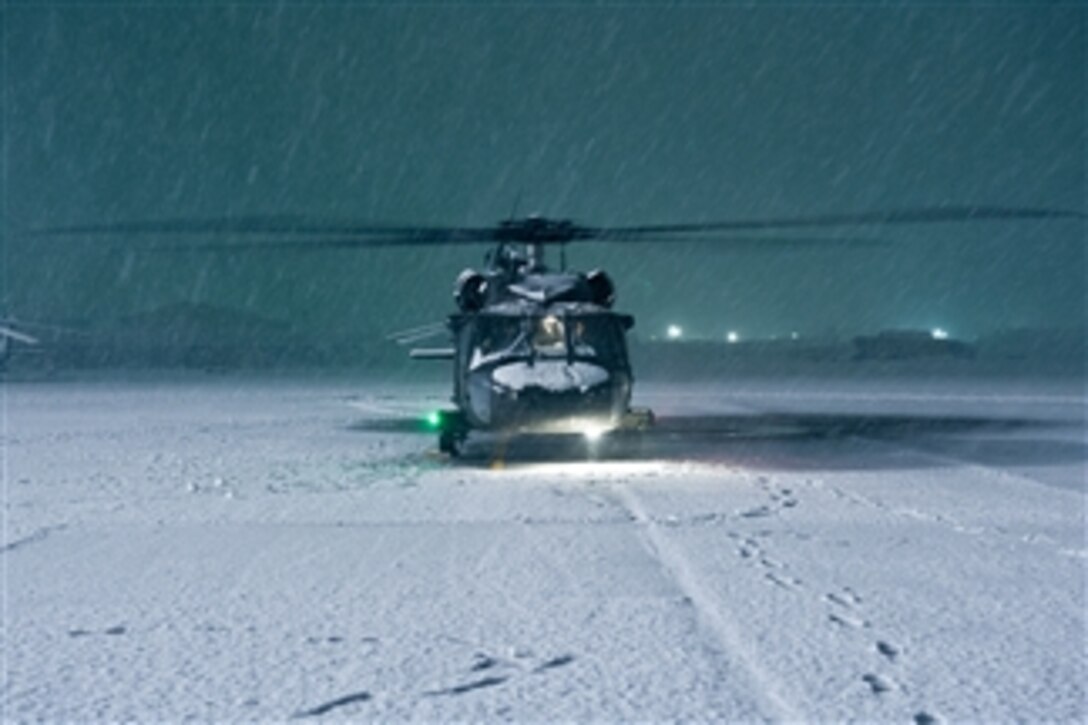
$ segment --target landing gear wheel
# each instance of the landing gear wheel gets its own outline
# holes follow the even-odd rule
[[[455,411],[444,414],[442,420],[442,427],[439,433],[439,451],[455,458],[462,454],[467,437],[468,429],[462,413]]]
[[[465,435],[453,430],[443,430],[439,436],[439,451],[454,457],[459,457],[462,451],[465,439]]]

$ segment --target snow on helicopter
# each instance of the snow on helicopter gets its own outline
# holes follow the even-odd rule
[[[486,242],[494,244],[482,270],[466,269],[457,278],[453,292],[458,309],[443,323],[421,326],[391,336],[400,343],[414,343],[438,334],[449,334],[450,347],[413,349],[411,358],[452,360],[453,408],[430,414],[428,421],[443,452],[458,456],[471,432],[567,434],[580,433],[591,439],[619,429],[644,429],[653,424],[652,411],[631,407],[634,377],[628,356],[626,337],[635,317],[613,310],[616,286],[602,269],[586,273],[566,270],[565,246],[574,242],[645,243],[797,243],[797,238],[751,235],[793,230],[1009,220],[1086,219],[1087,213],[1049,209],[987,206],[940,206],[864,213],[805,216],[789,218],[612,227],[583,226],[572,221],[531,216],[482,227],[388,225],[365,222],[334,222],[302,216],[269,216],[135,222],[54,227],[35,232],[48,236],[227,237],[261,235],[258,242],[171,242],[166,248],[222,250],[316,249],[443,245]],[[545,248],[559,247],[562,261],[557,271],[545,265]],[[803,244],[820,244],[834,239],[802,239]]]

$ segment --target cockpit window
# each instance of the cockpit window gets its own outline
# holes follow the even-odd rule
[[[532,345],[535,352],[541,355],[549,357],[566,356],[566,327],[562,318],[552,315],[534,319]]]
[[[476,348],[480,354],[486,356],[513,349],[524,336],[522,320],[514,317],[481,317],[478,322]]]
[[[594,359],[612,363],[622,357],[622,334],[617,320],[607,315],[546,315],[528,318],[497,316],[482,316],[478,319],[471,368],[497,359],[534,357],[543,358],[564,358],[569,357],[581,359]]]
[[[571,344],[575,357],[593,357],[614,360],[621,356],[621,333],[615,318],[604,315],[594,315],[571,319]]]

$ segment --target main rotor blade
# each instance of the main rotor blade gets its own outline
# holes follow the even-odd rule
[[[634,241],[646,235],[662,235],[696,234],[708,232],[749,231],[818,227],[964,222],[972,221],[1046,219],[1088,219],[1088,214],[1074,211],[1034,208],[976,206],[941,207],[893,210],[848,214],[834,214],[781,218],[684,224],[656,225],[586,229],[594,239],[602,241]]]
[[[490,227],[413,226],[344,221],[337,222],[296,215],[229,217],[198,220],[181,219],[64,226],[32,230],[34,236],[140,236],[267,237],[259,241],[156,243],[154,248],[217,251],[284,249],[310,250],[378,246],[415,246],[437,244],[488,243],[564,244],[583,241],[620,242],[723,242],[737,245],[747,241],[738,234],[808,228],[971,222],[1002,220],[1088,219],[1088,213],[1052,209],[986,206],[949,206],[841,214],[833,214],[764,219],[620,227],[585,227],[568,221],[532,217],[522,220],[509,220]],[[779,239],[755,240],[760,244],[786,241]]]
[[[451,239],[391,236],[387,237],[345,237],[298,239],[273,239],[213,242],[203,241],[186,242],[178,241],[163,242],[155,240],[135,248],[130,244],[115,243],[110,246],[119,251],[132,252],[207,252],[226,253],[237,252],[347,250],[370,247],[424,246],[446,243],[460,244],[489,243],[491,240],[462,238]]]
[[[222,254],[265,252],[302,252],[333,251],[405,246],[425,246],[440,243],[433,239],[407,239],[403,237],[363,237],[351,238],[276,239],[232,241],[173,241],[165,242],[154,240],[134,248],[131,243],[112,242],[105,245],[108,250],[127,253],[181,253],[192,252]],[[887,248],[887,242],[873,238],[851,237],[796,237],[739,235],[694,237],[659,235],[640,235],[622,241],[640,244],[664,244],[673,248],[687,244],[697,245],[718,244],[723,252],[794,249],[798,250],[821,251],[838,248]],[[617,240],[589,238],[582,240],[587,243],[610,243]],[[464,239],[452,243],[488,243],[487,240]]]
[[[62,226],[36,229],[29,233],[39,236],[113,235],[126,236],[171,235],[175,236],[244,235],[256,234],[310,236],[335,236],[344,241],[349,239],[356,244],[420,244],[450,242],[493,241],[496,231],[489,227],[415,226],[346,222],[332,222],[305,216],[278,215],[217,218],[207,219],[176,219]]]
[[[721,251],[730,252],[740,249],[751,250],[779,250],[786,248],[817,251],[832,248],[887,248],[890,243],[876,238],[858,237],[815,237],[793,236],[745,235],[684,236],[680,235],[671,236],[667,234],[653,235],[646,234],[623,239],[603,238],[587,238],[586,243],[620,241],[640,244],[644,243],[668,245],[673,248],[687,244],[704,246],[710,244],[721,244]]]

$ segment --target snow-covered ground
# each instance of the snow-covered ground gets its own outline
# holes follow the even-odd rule
[[[658,720],[1084,721],[1086,713],[1085,392],[1083,382],[945,380],[930,378],[642,384],[636,397],[659,412],[660,427],[643,440],[608,441],[609,451],[569,442],[492,441],[458,463],[436,455],[434,439],[397,420],[432,409],[447,396],[443,386],[348,380],[225,377],[174,381],[7,382],[4,386],[3,719],[17,721],[373,719]]]

